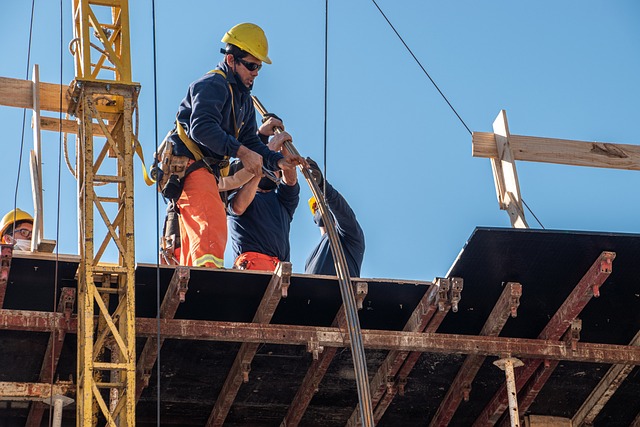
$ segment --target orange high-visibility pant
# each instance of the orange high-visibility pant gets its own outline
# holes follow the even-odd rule
[[[227,238],[227,229],[225,209],[219,194],[217,182],[215,176],[205,168],[199,168],[188,175],[185,180],[183,190],[177,204],[180,214],[179,219],[181,246],[179,253],[179,265],[224,268],[224,255]]]
[[[279,262],[279,258],[255,252],[244,252],[237,257],[234,263],[234,268],[245,270],[251,270],[274,271]]]

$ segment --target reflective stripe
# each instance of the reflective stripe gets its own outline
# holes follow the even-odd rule
[[[205,254],[194,261],[193,265],[197,267],[201,267],[208,263],[212,263],[214,264],[216,268],[224,268],[224,260],[220,258],[218,258],[211,254]]]

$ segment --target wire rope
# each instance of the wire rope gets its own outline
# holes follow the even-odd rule
[[[16,221],[17,211],[16,213],[20,178],[21,172],[22,158],[24,146],[24,138],[26,119],[26,107],[23,111],[21,140],[16,181],[14,195],[13,210],[14,216],[13,221],[14,225]],[[32,42],[33,28],[34,16],[35,0],[32,0],[31,7],[28,44],[27,55],[25,78],[27,81],[29,74],[30,62]],[[14,231],[12,237],[15,238],[15,226]]]
[[[327,132],[328,110],[328,31],[329,9],[329,0],[325,0],[325,23],[324,46],[324,114],[323,137],[323,161],[324,167],[323,169],[324,177],[327,177]],[[326,180],[323,181],[323,194],[326,194]]]
[[[407,50],[411,55],[415,61],[434,86],[441,96],[445,101],[469,133],[472,134],[472,132],[461,117],[445,95],[430,75],[422,64],[418,59],[388,18],[376,2],[375,0],[371,0],[398,37]]]
[[[156,376],[157,380],[156,395],[156,412],[157,426],[160,427],[161,377],[160,378],[161,371],[160,366],[161,362],[160,345],[161,341],[160,328],[160,268],[160,253],[156,250],[156,308],[157,312],[156,319],[156,351],[157,355],[156,362]],[[153,83],[154,105],[154,134],[155,148],[154,153],[158,152],[158,121],[157,123],[158,111],[157,80],[157,55],[156,32],[156,17],[155,0],[152,0],[152,30],[153,52]],[[156,190],[155,195],[156,242],[160,241],[159,203],[159,195]]]
[[[57,190],[56,223],[55,269],[54,278],[54,291],[52,304],[54,313],[56,309],[58,291],[59,269],[59,242],[60,234],[61,182],[62,160],[62,146],[63,142],[62,123],[62,115],[63,95],[62,90],[59,91],[59,99],[58,156]],[[59,80],[60,88],[62,88],[63,70],[63,5],[62,0],[60,0],[60,37],[59,44],[60,48],[59,55]],[[56,365],[55,361],[57,352],[55,348],[58,345],[62,345],[62,342],[58,343],[57,335],[57,330],[53,329],[51,333],[51,340],[52,346],[51,357],[50,386],[53,387]],[[53,422],[52,407],[53,409],[53,396],[51,396],[49,404],[49,427],[51,427]]]
[[[473,133],[462,118],[436,83],[416,56],[386,15],[375,0],[372,0],[373,3],[397,36],[423,72],[431,82],[436,89],[459,120],[469,133],[471,136]],[[540,226],[544,229],[544,227],[531,208],[522,200],[526,207],[536,220]]]

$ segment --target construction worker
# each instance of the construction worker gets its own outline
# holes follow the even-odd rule
[[[229,233],[235,258],[234,268],[252,270],[274,271],[280,261],[290,261],[289,231],[293,216],[299,202],[300,187],[298,183],[296,169],[279,172],[270,177],[260,175],[256,176],[229,197],[227,208]],[[284,141],[292,139],[288,133],[282,132],[271,138],[267,145],[271,150],[287,152],[282,146]],[[273,134],[273,130],[268,130],[267,122],[260,127],[260,135],[269,133]]]
[[[172,170],[182,170],[182,175],[168,180],[162,194],[176,201],[176,207],[179,212],[180,247],[179,260],[180,265],[201,266],[222,268],[227,235],[225,208],[218,191],[218,180],[228,163],[228,157],[238,157],[248,171],[255,175],[261,175],[263,164],[268,170],[295,169],[296,164],[307,164],[300,156],[285,156],[271,150],[261,142],[257,135],[257,124],[250,92],[263,62],[270,64],[267,40],[263,30],[255,24],[243,23],[233,27],[223,36],[222,42],[227,44],[221,51],[224,55],[223,61],[213,70],[191,84],[178,110],[175,129],[166,137],[172,145],[170,165]]]
[[[363,231],[359,224],[353,211],[343,196],[324,179],[321,171],[316,162],[311,159],[307,159],[311,173],[318,186],[324,193],[325,202],[335,221],[338,234],[344,253],[349,271],[351,277],[359,277],[365,249],[365,239]],[[306,261],[305,272],[311,274],[336,275],[336,271],[329,240],[316,200],[313,196],[309,201],[309,206],[313,215],[314,222],[320,227],[322,238]]]
[[[28,251],[31,247],[31,240],[33,228],[33,218],[29,213],[17,208],[5,214],[0,223],[1,244],[14,244],[14,249]]]

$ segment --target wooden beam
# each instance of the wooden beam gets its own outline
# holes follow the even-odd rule
[[[640,145],[621,144],[606,142],[593,142],[518,135],[511,134],[509,140],[515,160],[581,166],[631,170],[640,170]],[[478,132],[473,132],[472,139],[472,153],[474,157],[487,158],[498,158],[498,152],[495,145],[494,133]]]
[[[44,237],[43,193],[42,170],[42,152],[40,118],[40,95],[39,65],[35,64],[33,70],[33,83],[32,87],[33,101],[33,115],[32,124],[34,149],[30,152],[30,168],[31,176],[32,194],[34,209],[33,232],[31,242],[31,252],[36,251]]]
[[[528,228],[523,209],[514,155],[510,143],[510,134],[505,109],[501,111],[493,123],[494,135],[494,145],[496,148],[497,157],[490,159],[492,167],[499,206],[501,210],[506,210],[509,216],[512,227],[517,228]]]
[[[0,105],[21,108],[33,109],[33,81],[27,80],[0,77]],[[44,111],[62,112],[66,112],[69,105],[67,97],[67,93],[68,87],[63,85],[39,82],[40,94],[40,109]],[[62,92],[62,100],[59,99]]]

